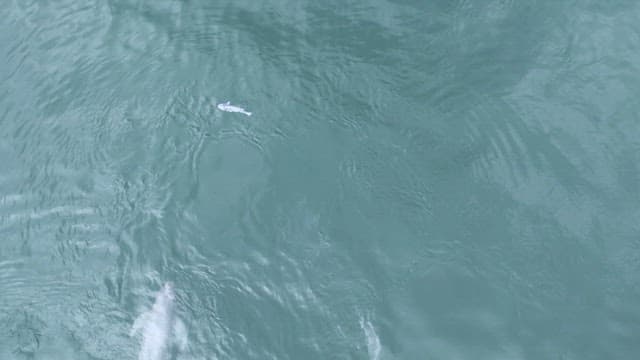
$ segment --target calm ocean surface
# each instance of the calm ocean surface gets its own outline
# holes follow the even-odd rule
[[[184,347],[177,346],[173,325],[142,330],[148,345],[166,351],[166,359],[556,360],[639,359],[640,347],[640,1],[389,0],[299,1],[131,0],[6,0],[0,10],[0,360],[111,360],[144,359],[144,336],[129,336],[136,318],[155,324],[175,324],[180,317],[187,329]],[[173,309],[142,316],[168,281],[174,284]],[[252,116],[220,111],[215,105],[228,101],[251,112]]]

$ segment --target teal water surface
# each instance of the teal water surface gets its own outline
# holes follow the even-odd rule
[[[153,304],[156,292],[169,280],[176,286],[175,313],[183,319],[189,339],[184,350],[170,345],[170,359],[349,359],[538,360],[638,359],[640,352],[640,3],[636,1],[388,0],[309,1],[119,0],[6,0],[0,14],[0,359],[138,359],[142,343],[129,333],[135,319]],[[252,112],[253,116],[219,111],[215,105],[227,100]]]

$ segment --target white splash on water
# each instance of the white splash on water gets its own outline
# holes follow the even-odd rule
[[[175,314],[175,294],[172,283],[165,283],[161,290],[157,294],[152,309],[141,314],[135,321],[130,332],[130,336],[140,335],[142,336],[138,360],[162,360],[167,358],[169,353],[173,346],[176,346],[179,351],[184,351],[187,346],[187,333],[186,328],[183,323]]]
[[[380,356],[381,350],[381,345],[380,340],[373,326],[370,321],[362,318],[360,320],[360,325],[364,332],[366,340],[367,349],[369,356],[370,360],[378,360]]]

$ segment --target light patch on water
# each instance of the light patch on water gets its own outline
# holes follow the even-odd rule
[[[380,357],[381,349],[381,345],[380,340],[376,332],[374,327],[369,320],[366,320],[361,318],[360,325],[364,332],[366,340],[367,349],[369,356],[370,360],[378,360]]]
[[[96,214],[96,210],[92,208],[75,208],[72,206],[57,206],[50,209],[35,211],[17,212],[4,217],[4,220],[8,223],[30,220],[40,220],[50,216],[57,216],[76,217]]]
[[[175,302],[175,292],[171,283],[165,283],[161,290],[157,293],[154,304],[150,310],[143,313],[135,320],[130,331],[130,336],[141,336],[140,349],[138,356],[138,360],[162,360],[166,358],[173,349],[183,352],[187,349],[188,343],[188,337],[186,328],[184,324],[176,315]]]

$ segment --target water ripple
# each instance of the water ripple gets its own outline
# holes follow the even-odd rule
[[[176,283],[177,311],[190,328],[188,358],[461,358],[626,358],[638,352],[633,337],[639,309],[631,305],[638,294],[638,133],[637,69],[638,5],[630,1],[596,2],[437,1],[249,2],[107,0],[90,2],[13,0],[0,9],[0,161],[0,324],[0,358],[126,359],[135,357],[137,344],[127,334],[133,320],[164,280]],[[218,111],[214,104],[229,100],[253,110],[249,119]]]

